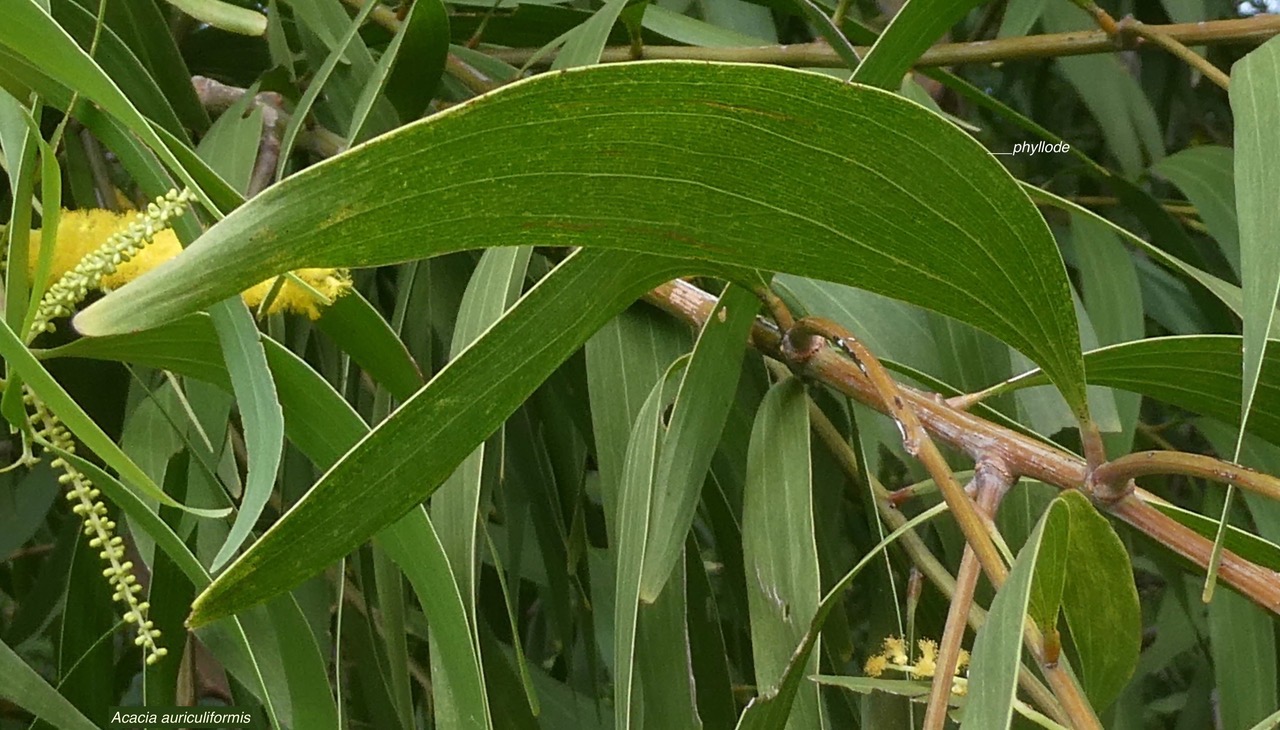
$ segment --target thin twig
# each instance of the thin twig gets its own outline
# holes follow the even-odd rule
[[[939,488],[967,542],[973,546],[983,570],[995,585],[1001,585],[1009,573],[988,531],[985,523],[977,513],[974,504],[954,477],[943,456],[921,424],[914,410],[903,397],[898,384],[873,354],[838,324],[818,318],[804,318],[788,330],[784,340],[784,354],[790,354],[789,362],[802,365],[823,343],[814,337],[829,340],[852,357],[900,428],[905,450],[924,466]]]
[[[946,43],[933,46],[914,63],[916,67],[936,67],[1115,52],[1119,49],[1143,47],[1141,37],[1121,34],[1114,38],[1100,29],[959,43]],[[738,47],[716,47],[645,45],[644,59],[689,60],[759,63],[789,66],[843,68],[846,64],[827,43],[815,43]],[[1261,43],[1280,33],[1280,15],[1260,14],[1247,18],[1179,24],[1147,26],[1150,30],[1188,46],[1239,43]],[[489,55],[517,67],[523,66],[541,49],[529,48],[485,50]],[[633,60],[630,46],[605,48],[600,61],[607,63]],[[548,67],[554,60],[555,52],[542,56],[535,65]],[[870,48],[858,47],[858,53],[863,56]]]
[[[934,437],[969,455],[975,461],[985,456],[999,456],[1016,476],[1031,478],[1064,489],[1084,489],[1087,468],[1081,458],[1059,448],[950,407],[937,394],[927,394],[902,385],[898,392],[912,407],[926,430]],[[1100,508],[1122,520],[1201,568],[1208,565],[1213,543],[1160,512],[1147,502],[1156,498],[1144,490],[1138,489],[1115,502],[1099,504]],[[835,348],[824,346],[808,357],[800,373],[884,413],[889,408],[859,368]],[[1226,583],[1267,610],[1280,614],[1280,575],[1225,550],[1220,573]],[[686,281],[674,280],[652,290],[644,298],[658,307],[696,327],[702,326],[713,311],[716,298]],[[752,331],[751,343],[764,354],[783,360],[782,335],[769,321],[758,319]]]
[[[1229,76],[1179,40],[1159,30],[1159,26],[1151,26],[1140,22],[1130,16],[1123,19],[1119,25],[1120,32],[1133,34],[1166,50],[1193,68],[1201,72],[1205,77],[1225,90],[1229,90],[1230,82]]]
[[[1091,478],[1094,488],[1106,490],[1123,489],[1129,481],[1141,476],[1163,474],[1178,474],[1206,479],[1217,482],[1233,484],[1272,500],[1280,500],[1280,480],[1273,476],[1242,466],[1225,462],[1209,456],[1175,451],[1146,451],[1128,454],[1117,458],[1096,469]],[[1106,499],[1105,492],[1099,495]]]
[[[957,579],[953,577],[916,532],[912,530],[904,533],[898,540],[914,566],[947,600],[953,600],[957,592]],[[859,481],[861,477],[853,449],[818,405],[810,397],[809,406],[811,428],[851,481]],[[1066,725],[1070,720],[1052,692],[1024,666],[1020,666],[1018,679],[1022,689],[1033,702],[1058,723]],[[877,510],[891,530],[899,529],[909,521],[892,500],[893,494],[869,474],[866,479],[872,491]],[[966,612],[969,627],[976,633],[986,621],[986,610],[971,601]]]
[[[924,730],[943,730],[968,618],[979,576],[979,566],[976,554],[970,545],[966,544],[956,578],[956,590],[952,596],[943,633],[941,638],[923,726]],[[1013,481],[1002,464],[994,461],[985,461],[977,464],[972,485],[976,494],[978,509],[988,517],[994,519],[1000,501],[1012,485]]]

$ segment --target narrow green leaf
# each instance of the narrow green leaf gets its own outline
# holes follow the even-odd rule
[[[792,0],[796,8],[800,9],[800,14],[816,29],[818,33],[832,48],[850,70],[858,69],[862,62],[856,50],[840,28],[836,26],[823,9],[810,0]]]
[[[615,722],[621,730],[630,730],[638,713],[633,711],[635,696],[635,663],[641,584],[651,512],[651,503],[663,441],[663,411],[675,396],[677,382],[674,378],[685,361],[677,361],[653,387],[641,408],[630,438],[621,479],[619,499],[619,532],[617,542],[617,566],[615,575],[613,664]]]
[[[1236,527],[1228,525],[1224,540],[1224,547],[1244,559],[1274,571],[1280,572],[1280,545]],[[1213,538],[1217,533],[1220,522],[1217,518],[1213,518],[1160,501],[1151,501],[1151,505],[1162,513],[1204,537]]]
[[[434,523],[441,525],[439,538],[461,592],[471,628],[472,640],[478,643],[476,604],[479,585],[477,548],[479,527],[488,511],[484,506],[484,483],[485,461],[489,460],[491,474],[494,454],[486,452],[487,444],[483,444],[466,456],[432,498],[430,512]],[[450,354],[455,357],[461,354],[493,324],[518,298],[522,290],[532,249],[526,247],[487,250],[467,285],[455,324]],[[446,726],[457,722],[450,714],[459,708],[437,707],[437,722]],[[438,641],[439,632],[432,630],[432,641]]]
[[[217,118],[196,148],[197,154],[209,164],[210,168],[242,195],[247,193],[258,154],[259,143],[263,130],[263,113],[260,107],[249,108],[257,92],[254,86]]]
[[[974,7],[981,4],[980,0],[908,0],[898,11],[854,73],[852,81],[894,90],[900,86],[902,78],[910,69],[916,59]]]
[[[58,0],[50,5],[54,20],[87,51],[92,45],[94,34],[98,33],[98,43],[93,59],[138,109],[143,114],[154,123],[184,140],[188,139],[181,123],[165,92],[159,86],[151,71],[117,33],[110,23],[98,29],[96,2],[86,8],[73,0]],[[194,94],[188,77],[189,94]]]
[[[261,36],[265,34],[268,20],[262,13],[218,0],[166,0],[170,4],[199,21],[229,32],[251,36]]]
[[[1233,152],[1231,148],[1213,145],[1200,145],[1183,150],[1167,157],[1152,166],[1151,171],[1175,184],[1194,206],[1211,234],[1222,248],[1224,254],[1239,276],[1240,270],[1240,257],[1239,228],[1236,210]]]
[[[1146,161],[1156,161],[1165,154],[1161,129],[1145,90],[1115,55],[1097,55],[1057,58],[1054,63],[1072,86],[1101,128],[1109,150],[1116,158],[1127,177],[1135,177],[1146,167]],[[1041,15],[1041,22],[1046,32],[1057,33],[1091,29],[1095,23],[1086,13],[1066,2],[1046,2]]]
[[[449,20],[445,4],[440,0],[426,0],[413,3],[387,53],[395,55],[386,84],[386,95],[395,106],[403,121],[410,122],[421,116],[434,96],[444,69],[450,43]]]
[[[1007,580],[998,592],[991,605],[987,620],[975,639],[971,666],[968,675],[968,693],[961,728],[987,729],[1009,727],[1016,695],[1018,673],[1021,662],[1023,631],[1035,578],[1045,542],[1065,543],[1068,538],[1070,519],[1069,508],[1063,499],[1055,499],[1046,510],[1015,560]]]
[[[240,413],[247,452],[248,470],[242,500],[231,531],[212,562],[212,570],[217,571],[232,557],[248,537],[273,491],[283,450],[284,434],[284,419],[276,389],[253,318],[241,299],[237,297],[215,305],[213,323],[222,349]]]
[[[632,428],[651,389],[675,360],[691,348],[688,328],[673,319],[650,309],[633,306],[602,327],[587,343],[585,348],[590,409],[607,534],[613,542],[618,534],[619,519],[617,503],[624,463]]]
[[[605,4],[587,20],[565,34],[563,44],[552,65],[553,70],[574,68],[598,63],[611,30],[630,0],[605,0]]]
[[[0,640],[0,675],[6,678],[0,685],[0,696],[37,717],[55,725],[62,730],[96,730],[96,726],[52,687],[47,682],[4,642]]]
[[[1261,720],[1276,709],[1277,703],[1276,647],[1273,614],[1235,591],[1225,588],[1216,592],[1208,608],[1208,622],[1210,645],[1217,687],[1225,691],[1219,707],[1223,727],[1245,728]]]
[[[647,603],[655,601],[682,554],[686,538],[693,522],[707,474],[734,398],[749,333],[759,307],[759,301],[753,293],[741,286],[729,285],[722,294],[697,341],[689,365],[684,371],[670,418],[663,436],[662,452],[655,476],[640,593],[641,600]]]
[[[489,436],[533,390],[601,325],[648,288],[672,276],[675,262],[650,256],[583,250],[576,252],[524,296],[501,320],[333,466],[308,493],[247,552],[228,568],[194,604],[190,625],[199,625],[252,605],[291,587],[351,551],[364,540],[429,496],[464,457]]]
[[[997,36],[1002,38],[1027,35],[1038,20],[1048,0],[1008,0]]]
[[[177,502],[162,491],[120,448],[74,400],[35,358],[6,324],[0,327],[0,356],[45,403],[80,441],[120,475],[132,489],[149,499],[204,517],[222,517],[230,512],[224,509],[211,510],[191,508]]]
[[[742,521],[743,547],[748,585],[752,647],[757,687],[774,689],[780,686],[796,647],[802,644],[806,632],[817,612],[821,590],[814,526],[810,457],[809,401],[802,381],[791,377],[771,389],[761,403],[751,438]],[[798,691],[786,726],[790,728],[819,728],[827,726],[817,686],[809,686]],[[806,664],[805,672],[817,673],[816,656]]]
[[[986,330],[1028,355],[1051,373],[1078,417],[1087,413],[1075,317],[1064,268],[1044,222],[1002,167],[976,142],[947,122],[896,95],[810,73],[770,67],[658,62],[594,67],[522,81],[396,132],[274,186],[216,226],[178,259],[92,305],[78,316],[77,326],[93,336],[151,326],[219,299],[274,273],[307,265],[378,265],[467,248],[525,243],[621,247],[690,259],[685,272],[722,273],[727,266],[780,271],[850,284],[929,307]],[[432,196],[435,214],[424,220],[412,205],[390,205],[385,187],[367,182],[384,174],[406,181],[407,196]],[[453,142],[476,134],[493,141],[479,148]],[[819,182],[830,178],[847,181],[840,190]],[[726,157],[724,150],[751,150],[750,156]],[[592,195],[582,193],[584,180],[592,180]],[[458,230],[461,218],[477,223]]]
[[[1101,712],[1111,705],[1129,682],[1137,665],[1142,644],[1143,622],[1132,566],[1127,550],[1110,524],[1081,493],[1069,490],[1062,495],[1070,513],[1070,538],[1066,561],[1067,569],[1062,601],[1063,609],[1079,659],[1079,677],[1086,694],[1096,712]]]
[[[398,399],[406,399],[425,383],[421,370],[409,353],[406,347],[387,322],[359,292],[353,291],[338,298],[330,305],[323,308],[315,326],[327,335],[374,379]]]
[[[1280,227],[1280,210],[1270,192],[1280,188],[1280,164],[1276,161],[1280,146],[1280,131],[1273,122],[1280,113],[1280,40],[1272,39],[1233,65],[1230,95],[1236,127],[1235,183],[1244,303],[1243,372],[1240,420],[1243,426],[1248,423],[1259,381],[1268,335],[1274,319],[1277,297],[1280,293],[1280,259],[1274,252],[1274,234]]]
[[[344,33],[317,70],[296,106],[281,138],[279,157],[277,163],[276,178],[284,178],[291,154],[298,135],[311,111],[312,107],[320,96],[331,76],[350,48],[358,46],[359,30],[373,9],[379,4],[377,0],[366,0],[360,9],[347,25]],[[353,129],[353,137],[359,132]]]

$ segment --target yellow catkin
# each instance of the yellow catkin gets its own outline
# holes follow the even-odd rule
[[[74,268],[86,255],[95,250],[114,233],[128,225],[133,215],[98,209],[62,211],[50,280],[55,281]],[[172,230],[156,232],[152,242],[140,250],[129,260],[121,263],[115,271],[102,277],[101,288],[105,291],[117,289],[179,254],[183,248]],[[267,314],[296,313],[315,319],[321,315],[324,301],[317,298],[314,293],[287,279],[267,310]],[[293,272],[297,277],[329,300],[334,300],[351,291],[352,282],[346,269],[310,268]],[[256,310],[276,282],[273,276],[243,292],[243,297],[247,305]],[[31,237],[30,269],[33,274],[43,240],[41,230],[33,230]]]

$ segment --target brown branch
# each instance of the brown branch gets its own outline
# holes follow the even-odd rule
[[[923,724],[924,730],[943,730],[961,649],[979,575],[979,565],[973,547],[966,544],[956,578],[956,590],[952,596],[941,640]],[[979,509],[989,518],[994,518],[1000,501],[1013,482],[1002,464],[987,461],[977,463],[972,484],[975,491]]]
[[[914,530],[907,530],[898,540],[915,568],[925,577],[949,600],[953,600],[957,592],[957,581]],[[853,449],[840,432],[816,403],[809,397],[809,407],[811,428],[852,482],[862,481]],[[1024,666],[1020,664],[1018,677],[1019,685],[1035,705],[1059,724],[1068,725],[1070,721],[1062,707],[1050,690]],[[893,501],[893,495],[871,475],[867,475],[866,481],[871,489],[877,510],[891,530],[900,529],[909,521]],[[985,622],[987,613],[980,605],[970,602],[966,613],[969,627],[976,633]],[[766,364],[788,376],[790,372],[780,364],[767,359]]]
[[[884,410],[899,425],[905,450],[923,464],[939,488],[966,540],[966,551],[972,552],[983,571],[998,591],[1008,577],[1008,570],[992,541],[990,515],[980,515],[965,490],[961,488],[927,430],[922,425],[913,406],[904,398],[904,387],[897,383],[874,355],[838,324],[817,318],[808,318],[799,321],[782,336],[782,353],[792,365],[803,367],[806,362],[823,349],[822,337],[828,339],[849,356],[884,405]],[[1058,667],[1056,659],[1049,656],[1043,635],[1030,625],[1025,632],[1029,648],[1040,664],[1045,677],[1074,727],[1092,729],[1102,727],[1075,678]],[[1001,463],[985,449],[976,459],[980,468],[998,472],[1000,477],[986,476],[987,481],[1011,484],[1016,477],[1005,472]],[[947,685],[938,718],[945,717],[945,699],[951,689]],[[957,592],[964,588],[957,578]],[[958,655],[958,644],[951,648]],[[937,707],[931,701],[930,706],[938,713]]]
[[[1095,488],[1114,488],[1140,476],[1163,474],[1180,474],[1238,486],[1272,500],[1280,501],[1280,479],[1246,467],[1226,462],[1205,455],[1168,451],[1146,451],[1124,455],[1113,460],[1095,470],[1091,480]]]
[[[803,368],[808,360],[824,348],[828,339],[852,357],[861,374],[871,386],[887,412],[899,425],[905,450],[923,465],[935,482],[969,545],[973,547],[981,566],[994,585],[1001,585],[1009,573],[988,531],[986,523],[978,514],[972,501],[954,477],[943,456],[904,397],[899,385],[872,353],[840,326],[832,322],[815,318],[807,318],[797,322],[783,337],[783,353],[789,363]]]
[[[1065,489],[1085,489],[1085,462],[1074,454],[950,407],[938,397],[900,385],[901,396],[912,407],[926,430],[934,437],[974,458],[1000,458],[1014,473]],[[1147,503],[1153,496],[1137,488],[1131,494],[1099,506],[1203,569],[1209,564],[1212,542],[1163,514]],[[889,412],[886,404],[859,367],[833,347],[823,347],[808,358],[800,374],[820,382],[881,412]],[[1227,584],[1268,610],[1280,614],[1280,575],[1225,550],[1220,574]],[[646,295],[647,301],[695,326],[701,326],[711,314],[716,300],[713,296],[684,281],[676,280],[662,285]],[[767,355],[782,360],[782,334],[769,322],[758,319],[751,334],[754,346]]]
[[[1211,63],[1207,59],[1191,50],[1186,44],[1164,32],[1159,31],[1159,26],[1146,25],[1129,16],[1125,18],[1119,23],[1118,32],[1124,34],[1133,34],[1162,48],[1200,72],[1211,81],[1225,90],[1229,90],[1230,77]]]
[[[203,106],[213,114],[223,113],[243,97],[247,89],[228,85],[199,75],[192,77],[192,83]],[[306,124],[300,131],[298,140],[300,145],[319,157],[325,158],[334,156],[346,149],[345,139],[333,132],[318,125]],[[264,127],[283,129],[291,117],[283,108],[283,99],[275,92],[263,92],[256,95],[253,102],[256,107],[262,109],[264,114]]]
[[[1145,44],[1139,36],[1122,33],[1113,38],[1101,29],[957,43],[946,43],[933,46],[916,61],[915,67],[935,67],[1115,52],[1119,48],[1142,48]],[[643,59],[688,60],[762,63],[788,66],[844,68],[845,64],[825,42],[800,44],[743,47],[644,46]],[[1280,33],[1280,15],[1260,14],[1246,18],[1193,23],[1145,26],[1148,31],[1187,46],[1239,43],[1261,43]],[[528,48],[485,50],[493,57],[515,66],[523,66],[540,49]],[[632,48],[619,46],[605,49],[600,61],[607,63],[633,60]],[[549,53],[538,60],[536,66],[548,66],[554,61],[555,53]],[[859,54],[865,54],[869,47],[858,47]]]

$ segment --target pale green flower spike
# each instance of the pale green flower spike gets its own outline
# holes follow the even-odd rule
[[[100,492],[85,475],[63,458],[57,456],[50,465],[63,471],[57,480],[68,487],[67,500],[73,503],[72,511],[81,519],[90,547],[100,550],[99,557],[108,564],[103,573],[114,590],[112,599],[124,603],[124,620],[136,626],[135,644],[143,648],[146,663],[151,666],[168,653],[167,649],[158,645],[161,633],[148,618],[149,603],[139,598],[142,589],[132,571],[133,563],[125,559],[125,550],[122,538],[114,534],[116,523],[108,517],[107,507],[99,498]],[[32,411],[29,421],[38,438],[49,445],[69,454],[75,453],[75,443],[67,429],[33,392],[27,391],[23,400]]]
[[[120,264],[129,260],[150,243],[156,234],[171,227],[172,220],[185,213],[190,203],[196,200],[196,196],[187,188],[181,192],[171,190],[148,205],[145,211],[139,211],[135,219],[127,228],[114,234],[100,247],[83,258],[74,269],[68,272],[52,285],[42,298],[28,335],[29,340],[42,332],[54,332],[53,320],[70,315],[90,291],[98,287],[102,278],[114,272]]]

